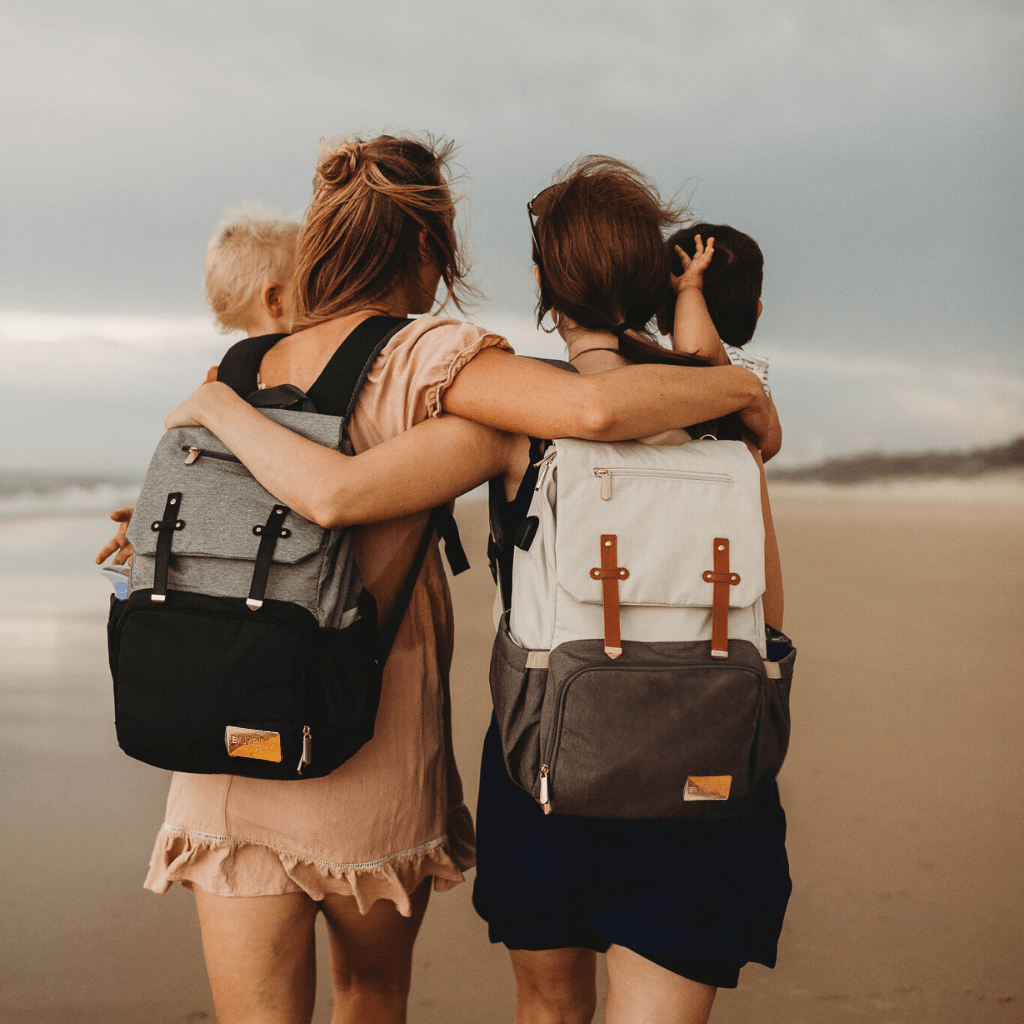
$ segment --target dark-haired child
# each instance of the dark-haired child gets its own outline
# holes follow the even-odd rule
[[[768,393],[768,358],[746,352],[743,347],[752,339],[762,308],[760,297],[763,278],[763,255],[757,243],[749,236],[729,226],[699,223],[675,232],[666,242],[672,259],[672,294],[658,314],[658,325],[663,334],[671,333],[672,349],[706,360],[711,365],[731,363],[743,366],[758,375]],[[777,426],[762,450],[762,458],[766,461],[777,453],[781,445],[781,430]]]

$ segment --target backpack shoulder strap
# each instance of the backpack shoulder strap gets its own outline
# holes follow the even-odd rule
[[[231,347],[221,360],[217,370],[217,380],[227,384],[245,400],[257,389],[257,378],[260,364],[265,354],[279,341],[288,335],[282,333],[246,338],[242,339]]]
[[[348,420],[370,368],[380,352],[395,334],[411,323],[409,319],[379,315],[369,317],[354,328],[337,349],[307,393],[320,414],[340,416]]]
[[[509,554],[514,538],[508,535],[507,520],[510,516],[517,521],[525,517],[528,510],[536,477],[534,465],[541,457],[550,440],[530,437],[530,464],[510,509],[505,497],[504,481],[500,478],[492,478],[488,483],[490,537],[488,541],[488,558],[492,576],[501,588],[505,610],[510,606],[511,584],[510,572],[511,562]],[[531,357],[540,362],[574,373],[579,373],[571,364],[563,360]],[[512,527],[514,532],[518,523]]]

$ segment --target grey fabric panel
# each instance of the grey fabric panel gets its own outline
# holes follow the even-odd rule
[[[509,635],[506,614],[501,620],[492,650],[490,673],[490,687],[506,765],[511,778],[536,798],[539,794],[540,738],[540,722],[548,673],[546,669],[527,669],[526,663],[529,652],[513,642]]]
[[[231,454],[218,438],[203,427],[182,427],[166,432],[154,453],[127,536],[135,548],[130,585],[131,591],[152,587],[158,534],[150,529],[153,522],[162,518],[168,493],[182,492],[179,516],[186,526],[173,534],[168,579],[170,589],[241,598],[248,596],[260,539],[252,529],[265,524],[277,501],[238,463],[203,455],[187,466],[188,448],[197,447],[208,453]],[[346,611],[354,607],[362,587],[357,568],[351,558],[351,533],[325,530],[292,511],[283,522],[290,535],[277,540],[265,597],[290,601],[309,609],[322,625],[339,626]],[[259,410],[262,414],[317,443],[353,454],[341,418],[279,410]]]
[[[783,660],[776,663],[780,671],[780,678],[767,680],[770,698],[769,718],[758,737],[758,763],[769,765],[777,765],[776,773],[783,763],[787,754],[791,731],[790,696],[797,650],[794,646]]]
[[[158,472],[148,476],[129,529],[129,538],[138,554],[154,555],[159,534],[151,530],[151,524],[162,517],[168,493],[181,492],[180,518],[186,525],[173,537],[173,550],[180,555],[215,554],[224,558],[255,561],[261,538],[252,529],[264,526],[277,502],[240,464],[201,459],[186,467],[182,459],[165,459]],[[273,561],[294,563],[307,559],[319,550],[324,532],[322,527],[290,511],[283,523],[290,535],[277,540]]]

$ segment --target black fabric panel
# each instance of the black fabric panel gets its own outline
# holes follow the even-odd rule
[[[407,319],[380,315],[369,317],[357,326],[338,347],[317,379],[307,392],[320,413],[348,418],[369,368],[377,355],[395,333],[410,323]]]
[[[246,338],[239,341],[230,348],[221,360],[217,372],[217,381],[228,384],[241,398],[246,399],[252,392],[257,390],[257,377],[262,358],[275,344],[288,334],[281,333]]]

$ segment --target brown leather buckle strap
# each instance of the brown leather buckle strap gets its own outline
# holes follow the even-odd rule
[[[711,654],[713,658],[723,659],[728,657],[728,633],[729,587],[740,583],[740,576],[729,571],[729,540],[725,538],[715,538],[713,544],[714,551],[713,570],[705,571],[702,578],[714,585],[712,603],[712,633]]]
[[[612,659],[618,658],[622,654],[618,581],[629,577],[629,571],[617,565],[617,535],[601,535],[601,566],[590,570],[591,578],[602,581],[603,598],[605,654]]]

